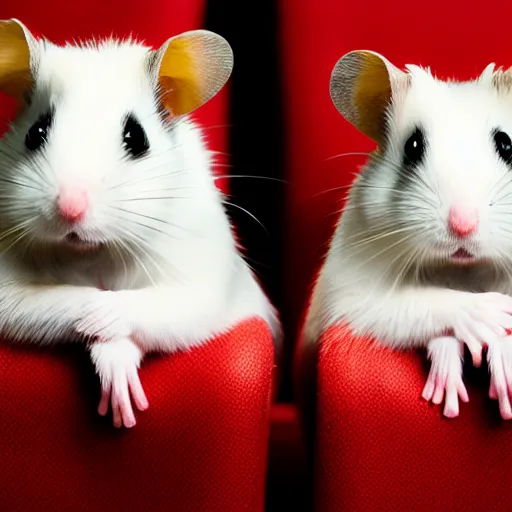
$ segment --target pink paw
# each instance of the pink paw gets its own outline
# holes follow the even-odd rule
[[[425,400],[430,401],[435,404],[440,404],[444,401],[444,407],[443,414],[450,419],[459,416],[459,397],[464,403],[469,401],[468,394],[462,379],[462,366],[463,344],[453,337],[442,337],[431,340],[428,346],[429,357],[431,360],[431,369],[425,386],[422,395]]]
[[[148,408],[148,402],[140,381],[138,370],[142,357],[140,350],[129,338],[125,338],[105,343],[96,343],[91,348],[91,357],[101,380],[102,394],[97,412],[103,416],[107,414],[110,405],[112,409],[114,426],[118,428],[124,426],[128,428],[135,426],[136,421],[132,405],[133,401],[138,410],[142,411]]]
[[[511,405],[512,387],[512,336],[507,336],[489,345],[487,356],[491,378],[489,393],[490,398],[498,400],[501,417],[506,420],[512,419],[512,409]]]

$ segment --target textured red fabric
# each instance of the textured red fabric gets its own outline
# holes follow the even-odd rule
[[[0,345],[0,509],[7,511],[57,510],[62,511],[136,510],[190,512],[218,512],[263,511],[268,433],[268,419],[273,368],[273,346],[270,332],[261,320],[249,320],[204,346],[184,353],[148,358],[141,368],[141,380],[150,402],[149,410],[137,415],[138,423],[132,430],[117,430],[112,427],[111,420],[99,417],[96,412],[100,389],[92,366],[81,347],[38,350],[33,347]]]
[[[512,509],[512,424],[500,420],[497,404],[487,398],[488,380],[485,368],[478,370],[468,368],[466,381],[471,402],[461,405],[460,418],[444,419],[440,406],[431,406],[420,398],[426,380],[428,367],[424,355],[417,353],[402,353],[383,348],[363,339],[355,339],[345,330],[333,328],[321,340],[318,371],[316,494],[316,510],[320,512],[345,510],[370,512],[375,511],[503,511]]]

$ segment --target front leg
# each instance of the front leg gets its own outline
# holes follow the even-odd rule
[[[75,327],[81,319],[102,311],[103,315],[113,315],[105,309],[106,299],[109,292],[104,292],[92,287],[83,287],[67,285],[51,285],[35,284],[21,280],[0,283],[0,331],[3,336],[11,340],[27,341],[46,344],[77,339]]]
[[[89,287],[79,287],[67,285],[40,285],[17,281],[18,282],[0,285],[0,332],[10,339],[44,343],[77,339],[79,334],[97,340],[90,348],[91,357],[101,380],[102,396],[98,410],[100,414],[106,415],[110,401],[113,410],[114,424],[119,427],[123,424],[128,427],[133,426],[135,421],[129,395],[130,391],[138,409],[143,410],[147,407],[147,401],[139,379],[137,370],[141,362],[142,352],[128,337],[129,327],[117,293]]]
[[[141,411],[147,409],[148,402],[139,379],[138,370],[144,353],[153,350],[168,352],[181,348],[189,347],[209,338],[217,328],[220,329],[226,326],[226,314],[222,315],[221,303],[215,295],[207,292],[200,293],[180,287],[156,287],[139,290],[125,290],[105,293],[102,297],[102,306],[79,321],[76,326],[76,331],[88,338],[96,340],[90,347],[91,357],[101,381],[102,395],[98,409],[99,415],[105,415],[112,407],[114,427],[133,427],[136,421],[131,402]]]
[[[230,321],[226,304],[220,293],[179,286],[159,286],[137,290],[123,290],[109,293],[104,296],[103,306],[81,320],[76,326],[76,330],[85,336],[100,341],[106,341],[129,337],[135,341],[145,352],[154,351],[171,352],[181,348],[188,348],[209,338],[214,334],[224,329]]]
[[[381,299],[369,301],[365,296],[355,312],[345,316],[357,333],[365,334],[370,333],[385,344],[396,348],[416,346],[424,346],[431,339],[446,335],[452,335],[467,345],[472,355],[475,366],[480,366],[483,345],[502,338],[512,326],[512,297],[498,293],[473,293],[433,287],[418,288],[414,287],[405,287],[386,294]],[[344,308],[350,311],[350,304]]]
[[[250,307],[245,303],[233,312],[227,299],[226,290],[177,284],[172,286],[160,286],[136,290],[121,290],[104,294],[103,307],[79,322],[75,329],[87,337],[98,341],[90,351],[102,382],[102,398],[99,409],[100,414],[104,414],[108,408],[109,398],[114,410],[114,422],[118,426],[122,418],[123,425],[132,426],[135,421],[129,399],[129,390],[138,408],[142,410],[148,406],[137,375],[137,370],[143,354],[151,351],[170,352],[198,345],[224,330],[246,314],[261,312],[261,308],[253,307],[252,296],[248,299]]]

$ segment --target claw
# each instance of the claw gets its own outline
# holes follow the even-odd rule
[[[436,381],[436,385],[432,401],[434,404],[438,405],[442,403],[444,397],[446,384],[446,376],[438,376]]]
[[[146,410],[149,406],[147,398],[141,384],[139,376],[137,372],[128,374],[128,382],[132,395],[135,404],[138,410],[142,411]]]
[[[433,372],[430,372],[426,383],[422,393],[422,398],[426,400],[426,401],[430,401],[432,398],[434,391],[435,387],[434,376]]]
[[[119,428],[121,428],[122,424],[122,418],[120,410],[118,404],[117,395],[113,392],[111,396],[111,401],[113,417],[113,423],[114,427]]]
[[[108,390],[104,390],[103,389],[102,394],[98,408],[98,411],[99,415],[104,416],[108,413],[109,404],[110,400],[110,387]]]
[[[482,345],[480,344],[467,344],[469,350],[471,354],[472,358],[473,365],[477,368],[481,367],[482,361]]]
[[[459,397],[464,403],[468,403],[469,401],[469,396],[466,388],[462,380],[458,382],[457,391]]]
[[[512,419],[512,408],[510,398],[512,391],[512,337],[506,337],[490,345],[488,352],[488,359],[491,376],[489,395],[491,399],[497,399],[501,416],[504,420],[508,420]]]
[[[498,398],[498,397],[496,389],[494,382],[494,379],[491,378],[490,386],[489,391],[489,397],[494,400],[497,400]]]

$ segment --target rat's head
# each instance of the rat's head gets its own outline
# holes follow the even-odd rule
[[[359,130],[377,142],[378,148],[360,177],[354,194],[370,230],[389,234],[388,240],[400,239],[396,248],[417,261],[468,264],[487,259],[497,262],[512,258],[512,91],[512,76],[508,72],[494,71],[494,65],[489,65],[478,79],[468,82],[444,82],[433,77],[430,70],[408,65],[405,73],[378,54],[367,51],[354,51],[342,57],[335,66],[331,79],[331,96],[338,111]]]
[[[162,225],[149,229],[148,223],[168,220],[174,188],[180,183],[180,177],[192,164],[184,158],[183,140],[176,140],[171,131],[180,119],[213,97],[227,81],[232,69],[232,52],[227,42],[218,35],[202,30],[188,32],[167,40],[159,49],[153,50],[131,40],[60,46],[35,38],[18,20],[0,21],[0,91],[19,99],[24,108],[0,144],[0,215],[3,237],[23,236],[25,240],[93,249],[110,242],[130,243],[140,239],[150,239],[161,231]]]

